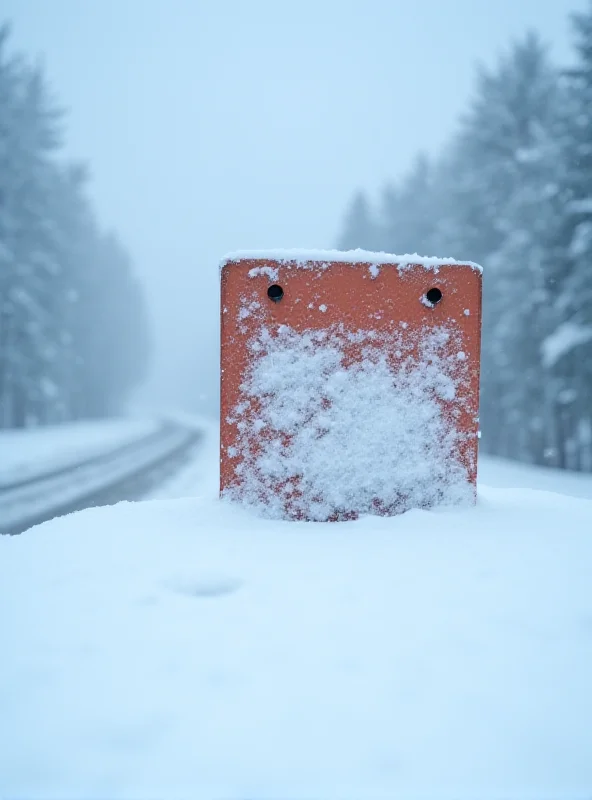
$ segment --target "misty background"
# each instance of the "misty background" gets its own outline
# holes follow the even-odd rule
[[[197,3],[187,0],[3,0],[0,18],[10,24],[0,49],[0,426],[13,427],[132,411],[178,408],[216,416],[218,408],[218,260],[230,249],[280,247],[355,247],[478,260],[485,268],[482,428],[485,449],[522,460],[592,471],[592,335],[591,331],[592,195],[592,3],[569,0],[417,0],[413,2],[241,2]]]

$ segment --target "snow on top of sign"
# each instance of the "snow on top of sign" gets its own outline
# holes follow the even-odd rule
[[[372,514],[383,509],[401,512],[411,508],[471,503],[472,491],[466,468],[458,459],[458,445],[463,436],[442,410],[442,403],[454,400],[462,383],[467,380],[465,353],[455,345],[455,332],[442,327],[422,333],[416,341],[397,332],[385,337],[373,331],[348,332],[344,330],[297,332],[283,324],[274,336],[265,328],[251,342],[254,361],[242,387],[244,399],[232,410],[229,422],[236,425],[239,438],[228,454],[235,462],[236,485],[225,492],[226,496],[273,518],[305,517],[320,520],[346,513]],[[346,351],[353,344],[362,347],[363,360],[348,365]],[[388,352],[392,351],[401,362],[396,369],[389,363]]]
[[[227,254],[220,263],[220,268],[229,263],[245,260],[269,260],[290,267],[295,267],[305,268],[312,263],[316,269],[321,265],[327,265],[335,262],[353,264],[371,264],[374,268],[372,275],[376,277],[376,267],[380,266],[393,265],[401,269],[418,265],[430,270],[437,271],[440,267],[445,265],[468,266],[481,274],[482,266],[470,261],[458,261],[452,258],[429,257],[416,254],[395,255],[383,252],[375,252],[359,249],[345,251],[339,250],[295,249],[273,249],[269,250],[245,250],[237,251]]]

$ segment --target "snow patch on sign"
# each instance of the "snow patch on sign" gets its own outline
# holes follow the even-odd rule
[[[257,300],[248,301],[244,298],[241,298],[241,305],[238,312],[238,320],[241,321],[251,316],[256,312],[261,309],[261,303]]]
[[[461,436],[454,422],[461,409],[445,416],[442,405],[455,399],[460,384],[468,380],[467,363],[458,358],[454,332],[443,327],[418,332],[414,338],[396,331],[386,334],[369,331],[346,331],[340,325],[328,330],[299,333],[284,324],[273,334],[265,328],[249,343],[254,360],[241,388],[245,400],[235,407],[229,419],[239,432],[235,443],[240,457],[235,469],[236,483],[225,491],[226,496],[270,517],[324,520],[353,514],[396,513],[419,507],[471,503],[474,495],[465,466],[457,458]],[[362,347],[362,361],[352,361],[347,353],[352,344]],[[395,354],[399,361],[394,368],[388,354]]]
[[[270,266],[265,266],[261,267],[252,268],[248,273],[251,278],[260,276],[261,275],[267,276],[270,280],[274,281],[278,280],[278,269]]]
[[[380,265],[391,265],[403,270],[416,266],[420,266],[437,273],[441,266],[468,266],[481,274],[482,266],[470,261],[460,262],[452,258],[429,257],[416,254],[395,255],[383,252],[375,252],[359,249],[345,251],[333,250],[281,249],[267,250],[243,250],[227,254],[220,263],[220,269],[230,263],[246,260],[268,260],[284,266],[311,269],[326,269],[331,263],[366,264],[376,267]],[[251,277],[266,273],[272,280],[277,280],[277,271],[273,266],[255,267],[248,272]],[[276,273],[272,278],[271,272]]]

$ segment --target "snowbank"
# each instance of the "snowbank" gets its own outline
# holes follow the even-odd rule
[[[0,795],[18,797],[356,798],[437,797],[469,798],[583,796],[592,787],[592,692],[592,591],[588,572],[592,551],[592,502],[543,492],[482,488],[477,507],[466,511],[411,512],[396,518],[366,518],[350,523],[288,523],[258,519],[211,499],[162,500],[90,510],[45,524],[17,538],[0,538]]]
[[[481,481],[488,486],[499,488],[524,488],[555,492],[570,496],[592,500],[592,475],[588,473],[565,470],[543,466],[536,466],[491,456],[481,456],[479,460],[479,476]]]

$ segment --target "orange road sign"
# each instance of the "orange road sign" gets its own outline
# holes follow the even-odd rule
[[[238,253],[225,258],[221,266],[221,404],[220,495],[241,502],[267,516],[286,519],[323,520],[353,519],[362,514],[397,514],[412,508],[428,508],[443,504],[472,504],[476,497],[481,315],[481,267],[470,262],[368,253],[364,251],[283,251]]]

